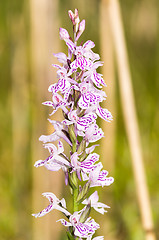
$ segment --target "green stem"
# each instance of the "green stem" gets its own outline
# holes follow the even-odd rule
[[[76,142],[73,142],[72,147],[72,153],[75,153],[76,152],[77,144]]]
[[[75,188],[73,192],[73,204],[74,212],[77,211],[78,211],[78,205],[77,200],[78,192],[78,188]]]

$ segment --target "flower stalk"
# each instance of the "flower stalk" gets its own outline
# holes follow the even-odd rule
[[[73,191],[73,210],[74,212],[78,211],[78,204],[77,200],[78,192],[78,188],[75,188]]]
[[[31,214],[35,217],[42,217],[54,209],[61,211],[64,215],[66,219],[58,219],[67,229],[66,233],[69,240],[80,240],[84,239],[89,240],[104,240],[103,236],[92,238],[95,232],[100,226],[90,216],[92,208],[103,215],[106,210],[109,206],[99,202],[98,191],[89,196],[89,190],[93,187],[108,186],[113,183],[114,179],[107,176],[108,172],[103,170],[103,166],[99,159],[99,155],[93,151],[98,145],[94,143],[102,138],[104,134],[102,130],[97,124],[97,116],[108,122],[112,121],[112,115],[108,110],[101,107],[100,103],[106,99],[106,94],[101,88],[106,85],[101,74],[97,73],[97,68],[103,65],[98,54],[94,53],[91,49],[96,45],[90,40],[78,46],[78,41],[85,28],[85,20],[80,21],[77,8],[74,14],[71,10],[68,12],[73,26],[73,41],[66,29],[60,28],[60,39],[65,41],[68,48],[68,55],[61,53],[53,54],[63,66],[56,64],[52,65],[57,69],[57,74],[58,82],[49,86],[48,90],[52,95],[52,101],[47,101],[42,104],[52,107],[51,117],[59,108],[63,112],[64,120],[61,122],[49,119],[49,122],[54,126],[55,130],[51,135],[43,135],[38,139],[43,142],[45,147],[50,153],[49,157],[44,160],[40,160],[36,161],[34,166],[37,168],[43,166],[50,171],[58,171],[61,169],[65,175],[65,184],[69,185],[70,193],[72,197],[72,209],[67,209],[64,197],[60,200],[52,193],[42,193],[49,201],[49,205],[40,212],[36,214]],[[70,148],[70,155],[67,157],[64,153],[63,141],[67,142]],[[58,141],[57,147],[52,142]]]

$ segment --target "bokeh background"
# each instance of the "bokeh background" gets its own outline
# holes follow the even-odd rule
[[[101,142],[98,152],[105,167],[115,179],[114,185],[104,188],[100,192],[101,199],[111,207],[106,215],[100,216],[96,214],[95,219],[100,221],[102,226],[98,233],[104,235],[107,240],[139,240],[144,239],[144,230],[141,223],[141,217],[136,195],[136,189],[132,167],[130,151],[125,128],[121,103],[121,95],[119,89],[119,82],[112,42],[110,24],[107,20],[108,11],[104,7],[111,1],[93,0],[13,0],[1,0],[0,5],[0,140],[0,240],[42,240],[65,239],[65,229],[54,221],[62,217],[56,210],[41,219],[33,219],[31,213],[40,211],[48,203],[41,196],[41,192],[52,191],[60,198],[69,196],[63,182],[63,175],[59,173],[51,173],[43,169],[34,169],[33,165],[36,160],[45,158],[48,153],[42,149],[42,145],[38,140],[39,136],[53,131],[47,121],[49,110],[40,104],[51,97],[47,92],[48,85],[56,81],[56,73],[51,64],[56,62],[52,54],[67,50],[65,45],[59,38],[58,31],[59,27],[67,28],[71,35],[71,23],[67,14],[68,10],[78,8],[81,20],[86,18],[86,29],[80,40],[84,41],[91,39],[96,45],[94,51],[100,53],[106,64],[102,71],[107,76],[105,80],[107,84],[106,92],[108,97],[105,106],[113,113],[114,121],[110,124],[100,123],[104,129],[106,137]],[[159,0],[119,0],[120,4],[127,50],[130,67],[142,148],[147,182],[150,198],[156,236],[159,238],[159,166],[158,162],[159,150],[159,26]],[[61,119],[60,113],[56,113],[54,118]],[[104,11],[105,21],[101,16]],[[106,50],[106,60],[104,54]]]

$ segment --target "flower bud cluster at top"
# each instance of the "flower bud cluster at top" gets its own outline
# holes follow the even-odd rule
[[[32,216],[41,217],[48,213],[54,209],[60,210],[68,220],[62,219],[58,220],[67,228],[67,235],[68,239],[84,239],[91,240],[95,231],[99,228],[99,224],[94,221],[90,216],[90,212],[92,208],[103,215],[106,210],[104,209],[110,207],[98,201],[99,198],[96,190],[92,195],[88,196],[90,188],[100,186],[109,186],[115,180],[111,177],[107,177],[108,173],[103,167],[102,163],[99,160],[99,155],[93,152],[97,144],[93,144],[103,137],[104,133],[97,123],[97,116],[108,122],[112,121],[112,114],[106,109],[101,107],[100,103],[107,98],[101,87],[106,85],[101,74],[97,72],[97,68],[104,64],[99,60],[100,56],[92,51],[95,45],[93,41],[89,40],[83,44],[77,45],[79,38],[85,29],[85,20],[80,21],[77,8],[74,14],[71,10],[68,12],[73,26],[73,40],[70,36],[67,30],[62,28],[59,29],[60,39],[64,40],[68,48],[68,55],[61,52],[54,55],[62,65],[52,64],[57,70],[58,82],[49,86],[48,90],[52,95],[52,101],[47,101],[42,104],[52,107],[51,117],[60,107],[65,119],[61,122],[49,119],[49,121],[54,127],[55,131],[50,135],[43,135],[38,139],[44,143],[44,148],[47,148],[50,154],[48,158],[36,161],[34,166],[39,167],[43,166],[50,171],[57,171],[62,169],[65,175],[65,184],[70,186],[73,202],[73,210],[70,214],[66,206],[66,202],[64,198],[60,200],[52,193],[48,192],[42,195],[49,199],[49,204],[44,210]],[[69,157],[64,154],[64,148],[61,139],[65,140],[69,145],[71,149]],[[95,240],[104,239],[103,236],[92,238]],[[52,143],[58,140],[57,147]],[[86,205],[79,211],[81,204]]]

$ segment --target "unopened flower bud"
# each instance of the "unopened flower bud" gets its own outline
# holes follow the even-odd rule
[[[85,29],[85,20],[82,20],[79,25],[79,29],[77,35],[76,40],[76,42],[84,31]]]
[[[78,220],[82,223],[84,223],[86,221],[90,214],[91,208],[90,204],[88,204],[85,209],[82,213],[80,217],[80,220]]]
[[[68,11],[69,17],[71,20],[74,26],[75,24],[75,18],[74,13],[70,10]]]
[[[68,11],[69,17],[71,20],[73,24],[74,25],[78,23],[79,23],[80,19],[79,21],[78,9],[75,9],[75,13],[74,13],[70,10]]]
[[[83,152],[85,150],[86,146],[86,141],[84,140],[83,139],[79,146],[77,152],[79,154]]]
[[[90,187],[90,183],[88,181],[83,187],[81,191],[79,193],[77,197],[77,202],[80,203],[85,199],[88,193]]]
[[[67,30],[63,28],[60,28],[59,31],[60,39],[62,40],[66,40],[70,38],[70,37]]]
[[[77,177],[76,172],[72,172],[74,173],[70,173],[68,176],[69,185],[70,185],[72,189],[77,189],[78,185],[78,181]]]
[[[75,13],[74,16],[75,20],[75,24],[79,24],[80,21],[78,13],[78,9],[75,9]]]
[[[70,9],[68,12],[70,18],[72,22],[75,27],[75,29],[74,27],[76,34],[78,30],[78,26],[80,21],[78,13],[78,9],[75,9],[75,13],[73,13]]]
[[[84,150],[83,153],[79,156],[79,160],[80,162],[84,161],[84,160],[86,157],[86,152]]]
[[[73,124],[69,126],[68,129],[69,135],[72,142],[73,143],[77,142],[76,141],[76,135],[74,129],[74,125]]]

